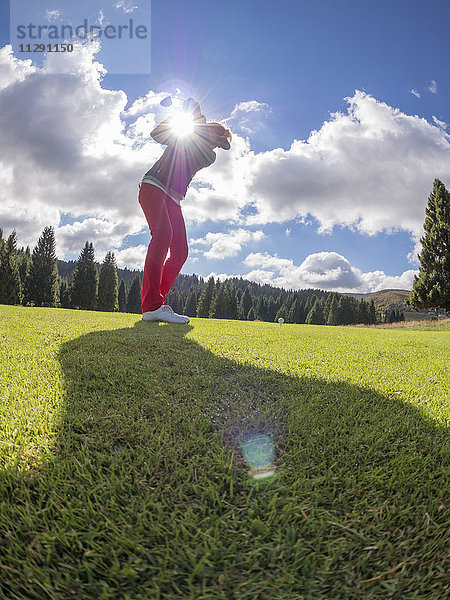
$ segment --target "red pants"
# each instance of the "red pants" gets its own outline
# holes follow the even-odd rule
[[[155,310],[165,303],[165,297],[171,288],[188,256],[188,249],[185,223],[180,206],[162,190],[150,183],[142,183],[139,192],[139,202],[144,213],[152,236],[148,249],[144,266],[142,296],[142,313]],[[170,257],[166,258],[170,248]]]

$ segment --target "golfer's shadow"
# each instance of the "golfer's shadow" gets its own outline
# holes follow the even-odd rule
[[[398,538],[422,516],[425,504],[430,515],[440,496],[439,450],[445,431],[410,405],[346,383],[290,376],[270,369],[245,365],[214,353],[189,337],[192,326],[138,322],[131,328],[93,332],[63,344],[59,357],[65,380],[65,399],[54,457],[39,468],[40,494],[54,494],[44,483],[58,481],[58,504],[51,504],[56,530],[64,529],[67,513],[73,515],[71,525],[83,541],[81,548],[67,536],[48,549],[52,565],[85,564],[85,576],[74,589],[96,589],[100,597],[101,581],[114,581],[118,588],[137,598],[155,576],[163,597],[187,597],[203,585],[221,585],[229,599],[243,572],[254,569],[277,581],[276,565],[266,557],[289,551],[293,535],[302,537],[305,549],[317,536],[317,526],[339,546],[348,534],[360,548],[376,542],[364,536],[363,523],[377,518],[377,512],[393,504],[403,520],[398,526]],[[365,552],[360,578],[400,561],[394,550],[390,556]],[[323,550],[295,584],[286,580],[285,585],[300,593],[306,580],[313,591],[319,580],[317,573],[326,557]],[[330,589],[350,583],[344,580],[344,569],[329,570]],[[208,533],[208,562],[201,562],[206,551],[198,532],[214,532],[219,521],[222,538]],[[115,555],[96,562],[96,551],[102,544],[114,550]],[[275,474],[260,482],[251,477],[259,469],[271,469]],[[287,519],[283,508],[293,496],[299,508]],[[47,525],[35,515],[34,529],[39,531]],[[366,506],[366,515],[354,515],[354,506]],[[228,542],[234,549],[226,560],[223,553]],[[412,507],[406,491],[415,495],[417,510]],[[87,587],[93,572],[100,584]],[[396,489],[399,476],[404,484],[399,494]],[[430,455],[426,471],[424,467],[423,454]],[[342,528],[327,523],[336,522],[348,523]],[[269,513],[272,522],[263,522]]]

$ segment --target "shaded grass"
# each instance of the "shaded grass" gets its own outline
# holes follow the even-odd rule
[[[448,331],[377,330],[297,326],[195,319],[185,326],[140,322],[137,316],[65,310],[1,307],[1,419],[0,588],[5,598],[146,598],[245,598],[278,599],[361,598],[438,599],[448,597],[446,538],[448,523]],[[270,435],[275,445],[275,476],[255,481],[240,448],[246,436],[253,433]]]

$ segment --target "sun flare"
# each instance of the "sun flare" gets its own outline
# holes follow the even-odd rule
[[[194,123],[192,114],[182,111],[172,116],[171,121],[171,126],[172,130],[176,136],[180,137],[184,137],[193,133],[194,129]]]

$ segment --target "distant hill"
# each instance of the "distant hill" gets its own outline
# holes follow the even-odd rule
[[[411,310],[406,303],[406,298],[408,298],[410,294],[410,290],[390,289],[375,292],[363,294],[354,293],[344,294],[370,302],[373,298],[375,306],[378,311],[384,312],[388,310],[394,310],[409,311]]]
[[[435,315],[435,311],[425,309],[413,310],[405,303],[410,294],[410,290],[390,289],[364,294],[352,293],[345,294],[369,302],[373,299],[377,311],[384,313],[391,310],[402,311],[405,313],[406,320],[414,320],[424,318]],[[439,314],[445,314],[444,310],[440,308]]]

